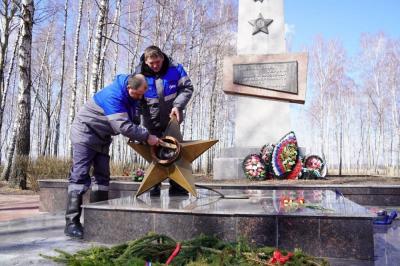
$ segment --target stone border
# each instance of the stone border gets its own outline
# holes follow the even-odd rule
[[[380,206],[400,206],[400,185],[313,185],[289,185],[247,184],[249,185],[238,184],[212,183],[198,182],[197,184],[207,186],[216,189],[262,189],[289,190],[293,189],[302,190],[317,189],[339,191],[347,198],[361,205]],[[66,207],[68,180],[51,179],[49,180],[39,180],[40,192],[40,202],[39,211],[54,213],[64,211]],[[119,181],[111,181],[109,197],[111,199],[129,196],[136,192],[140,184],[139,182]],[[88,203],[88,198],[89,192],[84,195],[84,203]]]
[[[53,213],[62,212],[66,210],[67,196],[68,180],[62,179],[51,179],[47,180],[38,180],[40,189],[39,193],[40,199],[39,210],[43,212],[48,212]],[[140,183],[139,182],[119,181],[111,181],[110,183],[109,198],[111,199],[129,196],[136,192],[139,187]],[[85,193],[83,200],[83,204],[89,203],[89,193]]]
[[[242,216],[172,213],[162,213],[93,208],[91,206],[84,206],[84,218],[85,222],[84,231],[85,240],[114,244],[138,238],[150,232],[154,232],[169,235],[179,240],[190,239],[200,234],[214,235],[226,241],[236,241],[244,236],[252,244],[273,246],[278,248],[292,250],[297,247],[301,247],[304,252],[320,257],[341,258],[353,258],[371,261],[374,257],[374,246],[372,218],[310,217],[280,216],[266,216],[260,217]]]

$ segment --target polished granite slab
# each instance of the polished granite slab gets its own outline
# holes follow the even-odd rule
[[[340,217],[373,219],[373,215],[364,207],[355,203],[336,193],[329,190],[234,190],[225,189],[223,192],[226,198],[223,198],[215,192],[204,189],[198,189],[199,198],[188,196],[168,197],[168,190],[162,190],[161,197],[150,197],[148,193],[139,197],[131,196],[83,206],[86,208],[116,210],[125,210],[151,212],[180,213],[203,214],[241,216],[274,216],[278,215],[289,216]],[[297,204],[284,203],[285,199],[294,201],[304,199],[304,204]]]
[[[210,182],[206,183],[202,182],[196,182],[196,185],[201,185],[224,191],[235,189],[238,190],[324,190],[339,191],[348,199],[361,205],[380,206],[397,206],[400,201],[400,185],[370,184],[361,185],[357,184],[324,184],[323,180],[320,184],[281,184],[257,183],[243,184]],[[39,180],[40,192],[40,211],[53,213],[64,212],[66,205],[68,180],[53,179],[47,180]],[[140,182],[121,181],[114,180],[110,182],[109,193],[109,199],[127,197],[137,192]],[[89,202],[88,196],[90,193],[84,194],[84,202],[87,203]],[[168,182],[162,184],[164,188],[168,187]]]
[[[140,237],[150,232],[166,234],[179,240],[189,239],[201,234],[213,235],[228,241],[235,241],[244,237],[252,244],[273,246],[284,249],[292,250],[299,248],[312,255],[323,257],[354,259],[370,261],[374,258],[373,220],[374,215],[364,207],[357,204],[334,192],[327,190],[222,190],[227,198],[222,198],[214,192],[200,189],[198,198],[190,197],[168,197],[168,190],[163,190],[160,198],[151,198],[146,194],[137,198],[133,196],[96,203],[83,206],[84,210],[84,231],[86,240],[107,243],[119,243]],[[299,205],[298,201],[305,201]]]

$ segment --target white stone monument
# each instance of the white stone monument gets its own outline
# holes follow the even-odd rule
[[[239,0],[237,50],[237,55],[277,54],[286,53],[284,10],[284,5],[283,0],[267,0],[261,1]],[[234,145],[237,147],[244,147],[253,146],[260,147],[267,142],[276,142],[291,129],[290,122],[290,114],[289,103],[262,99],[249,96],[238,96],[236,108],[235,131]],[[261,32],[253,35],[252,32],[254,27],[248,22],[259,17],[259,13],[266,19],[272,19],[273,21],[268,27],[268,34]]]
[[[299,56],[293,54],[288,56],[290,63],[295,62],[300,74],[298,79],[296,72],[296,85],[301,84],[298,95],[289,95],[286,101],[277,101],[282,97],[273,97],[267,93],[269,99],[245,95],[264,95],[266,90],[240,86],[232,83],[235,78],[232,74],[224,75],[224,91],[228,93],[237,93],[236,104],[234,143],[234,147],[222,150],[221,157],[214,159],[214,179],[233,179],[246,178],[241,167],[243,158],[250,153],[259,153],[261,146],[267,143],[276,143],[287,133],[291,130],[290,107],[290,102],[304,102],[306,78],[307,58],[303,53]],[[280,60],[286,57],[284,10],[284,0],[239,0],[237,50],[238,58],[225,60],[224,71],[232,72],[232,64],[238,61],[243,61],[241,66],[246,67],[251,60],[256,59],[255,66],[260,63],[257,57],[268,61],[263,65],[268,65],[270,57],[275,64],[280,64]],[[289,99],[300,96],[300,101]],[[271,91],[273,95],[283,93]],[[258,89],[260,93],[250,93]],[[254,73],[263,73],[259,71]],[[301,60],[293,61],[300,58]]]

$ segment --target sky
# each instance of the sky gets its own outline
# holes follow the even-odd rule
[[[367,32],[371,33],[384,32],[393,38],[400,38],[400,0],[284,0],[285,6],[285,21],[290,31],[291,37],[290,51],[295,52],[302,51],[306,47],[310,46],[315,36],[319,34],[326,39],[337,39],[341,41],[350,56],[356,55],[358,50],[360,35]]]
[[[288,46],[288,52],[297,52],[304,51],[306,47],[310,47],[317,35],[321,35],[325,40],[332,39],[336,39],[341,41],[348,56],[353,57],[358,55],[360,36],[364,33],[372,33],[385,32],[389,37],[393,38],[400,39],[400,0],[284,0],[285,8],[285,20],[287,33],[285,38],[290,39]],[[292,119],[291,124],[300,142],[307,146],[305,141],[310,139],[309,134],[311,129],[308,124],[298,123],[298,119]],[[312,91],[310,80],[308,80],[307,96],[305,105],[297,104],[291,104],[291,117],[302,118],[300,117],[305,114],[301,111],[310,103],[309,101]],[[263,0],[266,1],[275,1],[273,0]]]

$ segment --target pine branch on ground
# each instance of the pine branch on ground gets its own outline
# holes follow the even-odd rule
[[[177,256],[173,259],[170,265],[188,265],[192,266],[215,265],[241,265],[245,266],[268,265],[307,266],[324,266],[329,265],[326,260],[310,256],[297,249],[291,254],[285,251],[277,252],[284,257],[289,255],[289,259],[283,264],[278,264],[274,262],[273,258],[276,254],[276,249],[272,247],[253,247],[243,240],[233,243],[222,241],[215,237],[209,236],[201,235],[193,239],[182,242],[180,251]],[[133,265],[143,266],[147,262],[151,261],[153,265],[165,265],[165,263],[176,248],[178,242],[168,236],[151,233],[142,238],[108,248],[109,247],[94,247],[71,254],[58,249],[59,256],[51,256],[41,255],[42,257],[71,266],[91,266],[108,265],[112,266]]]

